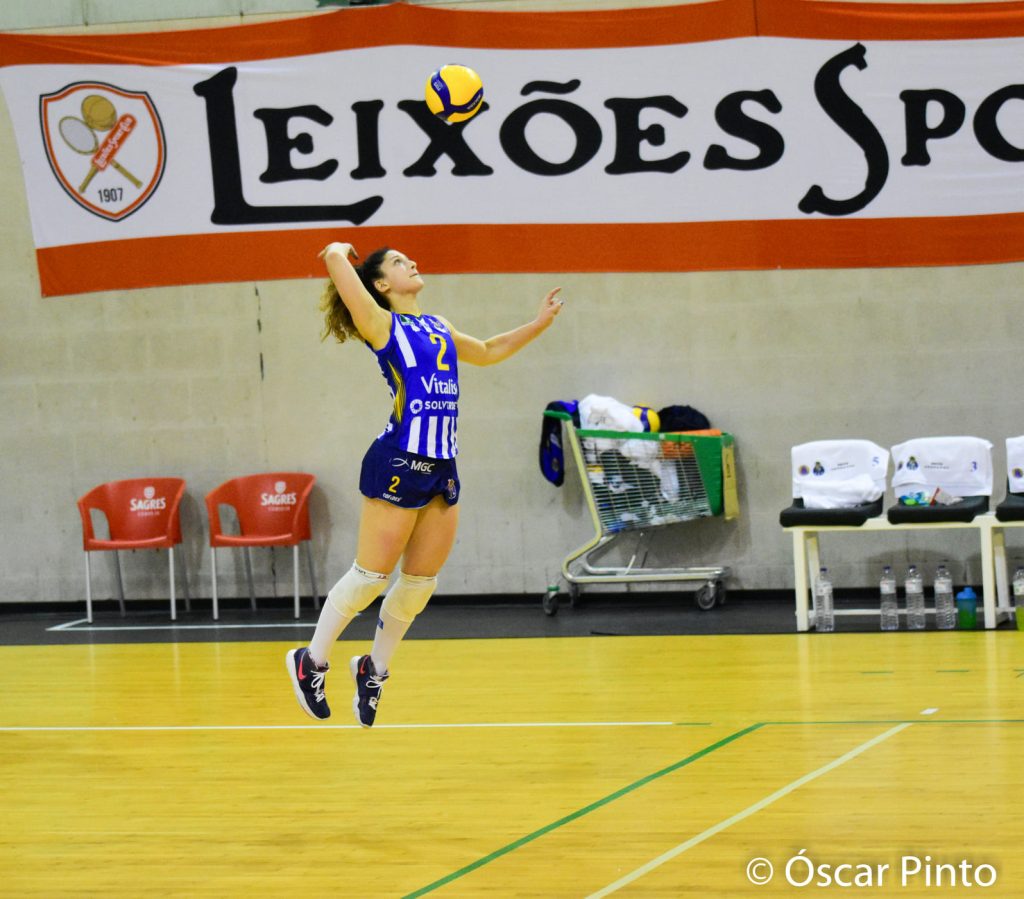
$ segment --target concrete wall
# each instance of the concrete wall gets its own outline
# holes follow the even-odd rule
[[[429,276],[430,259],[420,259],[428,277],[422,305],[449,317],[461,330],[485,337],[531,318],[544,291],[561,283],[567,307],[550,332],[504,365],[484,370],[464,366],[459,449],[464,491],[461,534],[442,579],[441,593],[539,593],[557,575],[562,557],[592,534],[575,469],[559,491],[542,479],[536,462],[542,410],[548,401],[601,392],[629,402],[692,404],[736,436],[742,514],[738,521],[707,520],[663,529],[654,537],[650,565],[729,564],[736,590],[791,587],[790,538],[778,527],[778,512],[789,500],[788,449],[797,442],[828,437],[865,436],[887,446],[912,436],[965,432],[993,440],[998,500],[1005,468],[1003,438],[1024,432],[1019,355],[1021,265],[928,269],[667,274]],[[368,351],[319,341],[318,280],[226,284],[40,299],[24,189],[8,114],[0,113],[0,256],[0,405],[2,409],[0,602],[44,602],[84,598],[84,569],[75,499],[99,482],[122,477],[178,474],[189,482],[182,518],[193,593],[208,597],[210,564],[203,495],[229,476],[261,470],[306,469],[319,477],[312,504],[316,563],[323,586],[346,570],[354,554],[359,459],[388,416],[388,393]],[[880,564],[951,558],[958,581],[965,561],[978,581],[977,552],[967,535],[847,537],[824,542],[823,552],[841,586],[874,584]],[[150,551],[125,560],[127,593],[139,597],[166,597],[166,559]],[[291,551],[257,553],[258,591],[289,595]],[[241,565],[222,554],[222,595],[245,595]],[[111,596],[115,587],[109,558],[94,559],[94,595]],[[136,4],[67,3],[67,9],[135,8]],[[6,28],[35,26],[14,20],[5,4]],[[58,7],[25,3],[26,11]]]

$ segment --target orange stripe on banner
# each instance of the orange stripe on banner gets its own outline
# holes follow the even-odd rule
[[[315,257],[325,244],[341,236],[353,242],[364,256],[380,245],[395,246],[416,260],[424,274],[626,272],[936,266],[1011,262],[1024,259],[1024,213],[964,217],[631,224],[563,224],[400,226],[234,233],[139,239],[47,248],[37,251],[43,296],[195,283],[256,281],[324,276],[323,264]]]
[[[683,6],[577,12],[501,12],[454,10],[397,3],[386,6],[347,9],[273,22],[173,32],[98,35],[0,34],[0,65],[53,64],[63,63],[172,65],[235,62],[306,55],[357,48],[407,45],[529,50],[645,46],[695,42],[754,35],[755,31],[754,0],[714,0]]]
[[[271,22],[181,31],[79,35],[0,33],[0,66],[39,64],[111,64],[172,65],[239,62],[381,46],[445,46],[490,49],[570,49],[666,45],[756,36],[832,39],[912,40],[1011,37],[1024,35],[1024,2],[938,4],[841,2],[826,0],[713,0],[705,3],[632,9],[537,12],[502,12],[445,9],[396,3],[381,7],[349,8]]]
[[[959,40],[1021,36],[1024,32],[1024,2],[1006,2],[953,4],[912,4],[857,2],[830,2],[826,0],[756,0],[757,32],[759,36],[818,39],[861,40]]]

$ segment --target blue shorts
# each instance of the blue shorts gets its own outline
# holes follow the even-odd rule
[[[416,509],[424,507],[436,496],[442,496],[451,507],[459,501],[460,484],[454,459],[438,459],[405,452],[375,441],[370,447],[363,459],[360,478],[360,493],[371,499],[379,499],[401,508]]]

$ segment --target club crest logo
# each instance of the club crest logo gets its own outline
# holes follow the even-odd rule
[[[147,93],[129,91],[103,82],[77,82],[40,97],[40,117],[43,139],[48,161],[61,186],[75,202],[90,212],[110,221],[120,221],[144,205],[156,189],[165,170],[166,148],[163,126],[156,109]]]

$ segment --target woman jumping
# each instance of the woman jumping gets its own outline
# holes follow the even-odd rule
[[[330,276],[320,305],[325,315],[324,340],[332,334],[339,343],[351,338],[362,340],[374,353],[394,400],[388,425],[370,447],[361,463],[360,488],[363,498],[355,562],[327,595],[310,645],[288,651],[285,662],[300,706],[312,717],[325,720],[330,715],[324,683],[333,646],[348,624],[382,592],[393,569],[401,561],[398,577],[384,596],[371,653],[350,659],[350,669],[356,688],[352,707],[361,726],[372,727],[392,656],[417,614],[424,610],[455,540],[460,486],[457,470],[458,361],[481,366],[502,362],[544,332],[563,308],[557,287],[546,294],[535,319],[511,331],[483,340],[463,334],[442,317],[421,312],[418,297],[425,284],[414,261],[387,246],[374,252],[356,268],[349,259],[359,257],[350,243],[332,242],[320,253]]]

